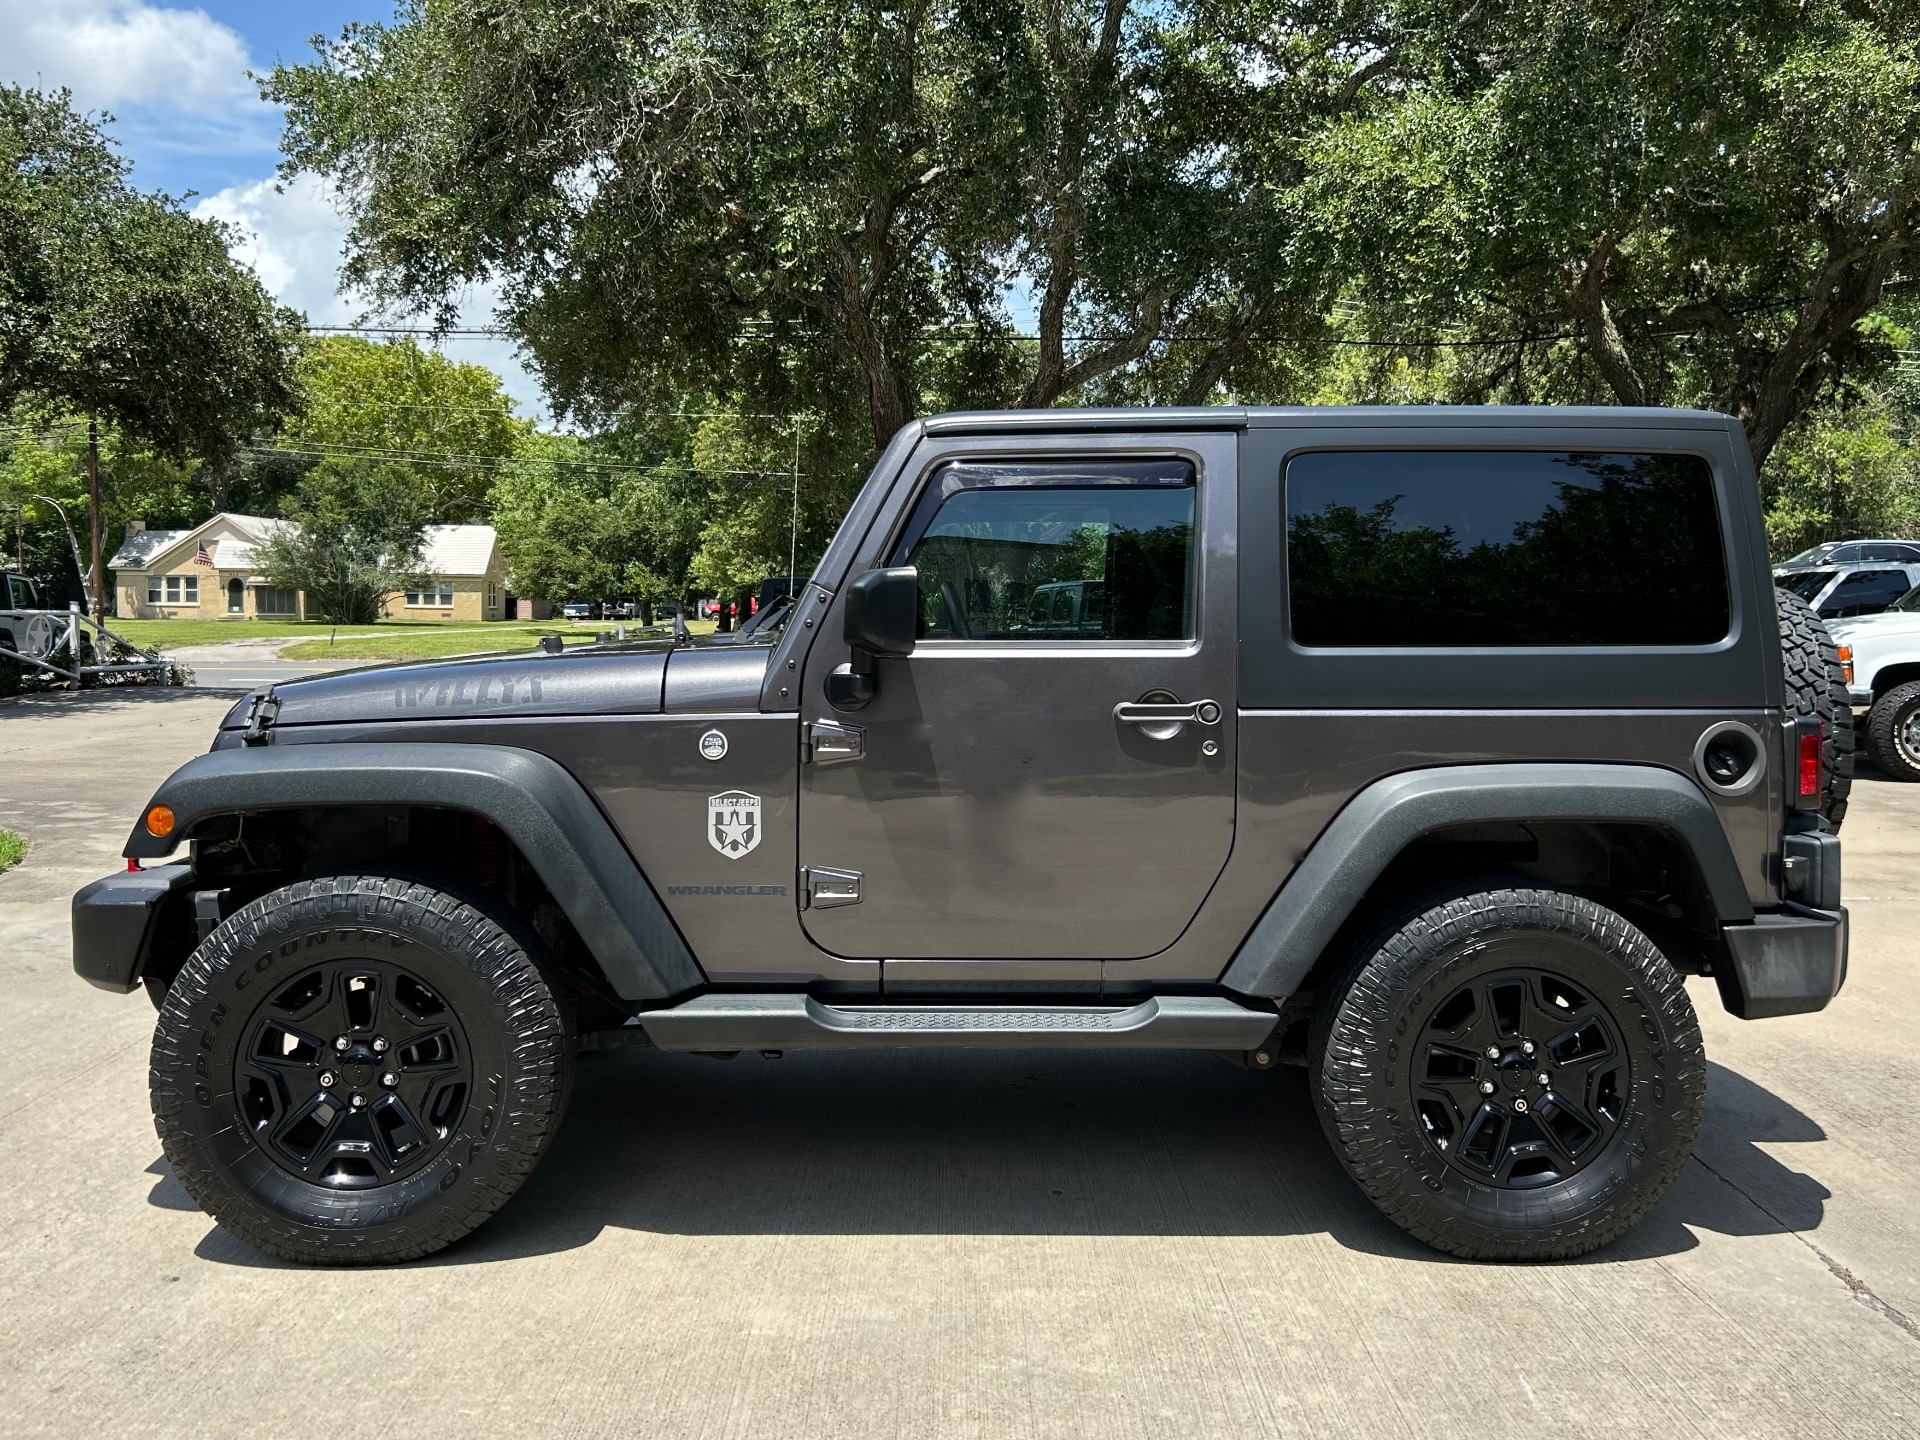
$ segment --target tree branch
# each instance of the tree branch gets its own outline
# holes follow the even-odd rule
[[[1583,259],[1573,262],[1568,298],[1591,358],[1621,405],[1640,406],[1648,404],[1648,391],[1631,358],[1603,294],[1606,271],[1617,246],[1612,234],[1602,231]]]

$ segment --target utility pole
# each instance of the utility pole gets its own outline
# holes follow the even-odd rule
[[[96,627],[104,622],[104,598],[102,584],[102,517],[99,484],[98,441],[97,417],[90,413],[89,420],[87,463],[89,486],[89,502],[91,553],[91,563],[87,576],[90,604]]]

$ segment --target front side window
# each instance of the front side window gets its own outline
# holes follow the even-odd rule
[[[918,569],[923,638],[996,641],[1175,640],[1193,637],[1195,472],[1184,460],[955,461],[934,470],[894,561]]]
[[[1286,465],[1288,588],[1293,638],[1309,647],[1528,647],[1708,645],[1725,638],[1730,626],[1729,592],[1711,470],[1699,456],[1681,454],[1518,451],[1337,451],[1296,455]]]

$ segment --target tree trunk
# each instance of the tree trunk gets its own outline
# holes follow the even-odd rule
[[[89,524],[91,548],[91,561],[87,581],[92,616],[97,626],[104,621],[104,598],[102,576],[103,519],[100,500],[97,417],[89,415],[87,463],[89,486]]]

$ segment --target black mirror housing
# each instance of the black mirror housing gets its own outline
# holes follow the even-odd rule
[[[847,589],[844,617],[844,638],[856,651],[856,670],[862,649],[873,656],[909,656],[915,649],[919,613],[919,596],[917,570],[910,566],[868,571],[853,580]]]

